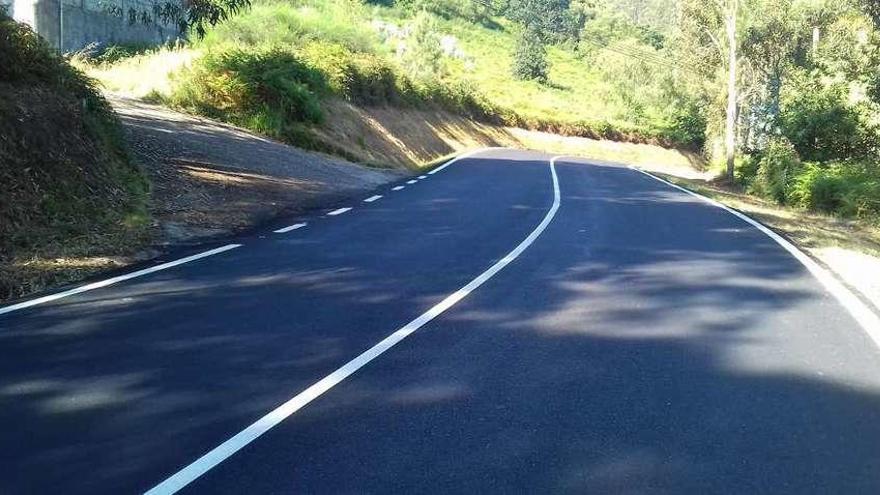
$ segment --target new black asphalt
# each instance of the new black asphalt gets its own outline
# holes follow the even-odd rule
[[[880,352],[855,321],[798,261],[763,233],[728,213],[627,168],[563,159],[556,162],[562,204],[549,226],[522,255],[454,307],[186,487],[184,493],[872,493],[880,492]],[[376,190],[385,197],[373,203],[351,202],[354,210],[335,217],[312,216],[303,230],[238,239],[241,248],[112,286],[0,316],[0,493],[137,493],[151,488],[422,313],[485,271],[531,233],[554,203],[548,155],[496,149],[469,158],[400,191]]]

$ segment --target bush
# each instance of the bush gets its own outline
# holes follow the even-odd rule
[[[800,166],[800,159],[792,144],[785,137],[776,137],[771,139],[766,149],[759,155],[757,163],[757,172],[749,187],[749,192],[774,201],[780,204],[786,204],[790,183]]]
[[[542,83],[546,83],[548,78],[548,66],[546,50],[539,32],[534,29],[524,28],[519,35],[514,52],[513,63],[513,73],[515,77],[525,80],[536,80]]]
[[[28,287],[16,277],[37,268],[22,268],[21,261],[52,257],[118,254],[141,241],[146,227],[145,205],[149,186],[142,172],[129,161],[116,115],[94,86],[93,82],[73,67],[29,27],[0,14],[0,299],[23,294],[40,286]],[[42,274],[49,279],[58,275]]]
[[[444,54],[441,47],[440,37],[437,31],[437,26],[432,17],[422,10],[416,17],[412,24],[409,36],[407,36],[401,61],[410,76],[421,80],[437,79],[445,75],[446,69],[444,61]]]
[[[755,179],[758,173],[760,163],[758,158],[756,156],[748,155],[740,155],[735,157],[735,178],[738,183],[744,186],[749,187]]]
[[[321,41],[339,44],[352,51],[363,52],[374,52],[380,43],[378,33],[362,20],[368,16],[363,5],[354,1],[300,1],[294,2],[263,2],[254,4],[247,12],[235,16],[213,28],[198,45],[214,49],[221,46],[254,47],[276,46],[289,49],[299,47],[311,42]]]
[[[323,77],[329,92],[352,102],[368,105],[377,105],[401,102],[400,77],[393,66],[382,58],[374,54],[351,51],[338,43],[314,42],[307,45],[296,53],[310,67]]]
[[[189,69],[182,73],[182,78],[170,97],[173,104],[225,119],[261,132],[283,138],[297,135],[296,124],[322,122],[323,116],[317,94],[328,91],[324,74],[305,63],[290,52],[277,49],[262,49],[254,50],[230,49],[207,55],[200,59]]]
[[[790,197],[793,204],[813,210],[838,214],[842,216],[876,219],[880,218],[880,171],[866,165],[839,163],[826,165],[813,163],[806,166],[802,172],[793,179]]]
[[[792,143],[802,158],[809,161],[823,161],[847,159],[855,157],[867,157],[876,152],[876,132],[872,130],[857,108],[852,106],[847,102],[848,88],[844,85],[823,86],[820,82],[807,79],[797,83],[789,90],[785,92],[782,104],[780,120],[783,133]]]

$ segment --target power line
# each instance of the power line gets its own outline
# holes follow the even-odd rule
[[[668,68],[677,69],[689,72],[695,75],[702,75],[698,68],[691,66],[686,66],[675,63],[658,55],[631,48],[626,48],[618,46],[614,47],[595,37],[587,36],[583,36],[581,39],[590,43],[602,49],[623,55],[647,63],[664,66]]]

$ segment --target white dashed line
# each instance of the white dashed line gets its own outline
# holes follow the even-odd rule
[[[326,214],[329,216],[335,216],[340,215],[349,211],[353,209],[350,207],[346,207],[344,208],[340,208],[330,212]]]
[[[419,179],[426,179],[427,177],[426,175],[422,175],[417,178]]]
[[[148,491],[144,495],[170,495],[179,491],[301,409],[418,330],[466,297],[520,256],[542,233],[552,221],[560,205],[560,190],[554,162],[560,157],[555,157],[549,162],[553,189],[553,203],[543,219],[526,238],[521,241],[514,249],[463,287],[451,294],[427,311],[345,364],[284,403]]]
[[[402,186],[397,186],[392,188],[392,191],[398,191],[403,189],[406,187],[401,185]]]
[[[286,227],[273,231],[273,232],[277,234],[281,234],[289,232],[305,227],[308,224],[304,223],[299,223]]]
[[[411,185],[417,183],[417,180],[409,180],[411,181],[407,181],[406,184],[410,184]]]
[[[85,285],[61,292],[0,308],[0,314],[10,313],[17,310],[34,306],[89,291],[109,286],[124,281],[171,268],[187,263],[214,255],[243,246],[240,244],[229,244],[224,246],[162,264],[104,280]]]
[[[364,199],[364,202],[369,203],[371,203],[380,199],[384,196],[381,195],[375,195],[368,198]]]

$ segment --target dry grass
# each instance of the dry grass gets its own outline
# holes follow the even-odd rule
[[[72,63],[93,78],[99,81],[105,91],[127,97],[140,99],[149,97],[155,94],[166,95],[171,93],[173,82],[173,74],[188,65],[200,55],[199,51],[187,48],[159,48],[143,54],[126,58],[111,64],[93,64],[82,58],[73,58]]]
[[[329,147],[340,149],[344,155],[366,163],[387,163],[419,169],[443,156],[477,147],[498,146],[539,150],[550,153],[576,155],[598,160],[613,161],[658,167],[690,177],[703,177],[707,174],[698,170],[704,163],[699,156],[680,151],[647,144],[626,143],[577,137],[566,137],[544,132],[489,125],[446,112],[384,107],[372,108],[356,107],[342,101],[326,101],[326,123],[315,131],[317,138]]]

